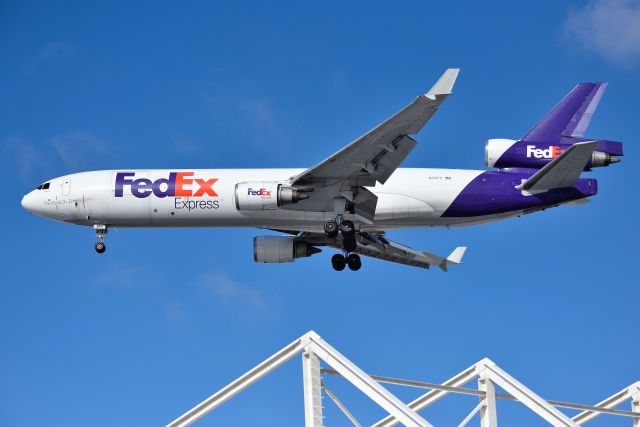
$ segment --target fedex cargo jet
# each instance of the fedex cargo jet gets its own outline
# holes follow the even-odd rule
[[[112,170],[77,173],[49,180],[23,197],[22,206],[29,211],[48,218],[95,228],[98,240],[94,248],[99,254],[105,251],[105,237],[110,227],[250,227],[277,231],[282,235],[255,237],[253,243],[254,260],[263,263],[282,263],[317,254],[322,246],[340,251],[330,259],[334,270],[361,269],[361,255],[422,268],[437,266],[446,272],[448,265],[460,263],[467,247],[458,247],[447,257],[412,249],[387,239],[385,231],[404,227],[467,226],[514,217],[565,204],[581,204],[597,193],[597,180],[579,177],[583,171],[616,163],[623,154],[620,142],[583,137],[607,83],[580,83],[521,140],[491,139],[485,145],[485,164],[493,170],[398,168],[418,142],[410,136],[418,133],[452,91],[459,69],[448,69],[427,93],[418,97],[401,111],[326,159],[308,169],[224,169]]]

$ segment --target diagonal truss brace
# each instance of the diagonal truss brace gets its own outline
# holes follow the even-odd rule
[[[464,371],[443,383],[444,386],[458,387],[463,385],[475,378],[490,382],[500,387],[552,425],[560,427],[578,427],[578,424],[570,419],[556,408],[504,371],[488,358],[484,358]],[[449,390],[431,390],[408,404],[409,408],[418,411],[429,406],[448,394]],[[373,424],[373,427],[390,427],[400,422],[391,415]]]
[[[446,396],[451,391],[443,390],[430,390],[413,401],[408,404],[409,408],[418,411],[431,405]],[[470,381],[477,376],[475,368],[475,364],[455,376],[444,382],[443,385],[453,387],[458,387],[463,385]],[[387,416],[387,417],[372,425],[372,427],[390,427],[395,425],[398,421],[393,416]]]
[[[615,394],[607,398],[595,405],[597,407],[608,409],[612,409],[627,400],[631,400],[632,410],[634,412],[638,412],[638,418],[634,418],[634,427],[640,427],[640,380]],[[601,412],[586,410],[572,417],[572,420],[579,425],[582,425],[601,415]]]
[[[266,360],[167,425],[167,427],[183,427],[188,426],[204,416],[223,403],[248,387],[297,355],[303,352],[308,354],[313,353],[334,369],[357,388],[380,406],[395,419],[409,427],[433,427],[427,421],[392,394],[326,342],[316,332],[310,331],[281,350]]]

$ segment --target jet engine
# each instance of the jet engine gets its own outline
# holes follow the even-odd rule
[[[254,238],[253,244],[254,248],[254,261],[264,263],[281,263],[292,262],[297,258],[308,257],[316,253],[322,252],[321,250],[304,242],[296,242],[293,237],[269,236],[260,236]]]
[[[308,198],[308,194],[276,182],[271,182],[258,181],[254,182],[245,182],[236,184],[235,191],[235,200],[236,208],[241,211],[250,211],[276,209],[284,205],[293,204],[301,200]]]

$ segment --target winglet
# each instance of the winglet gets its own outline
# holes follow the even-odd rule
[[[426,95],[448,95],[452,93],[452,90],[460,70],[459,68],[448,68],[442,75],[439,79]]]
[[[460,264],[467,248],[466,246],[461,246],[463,247],[458,247],[452,251],[450,255],[448,256],[446,260],[448,263],[459,264]]]
[[[460,264],[467,248],[468,247],[458,247],[453,250],[449,256],[445,259],[440,259],[442,260],[438,266],[442,271],[447,272],[449,264]]]

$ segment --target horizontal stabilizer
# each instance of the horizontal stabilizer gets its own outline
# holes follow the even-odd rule
[[[580,199],[572,200],[562,203],[563,205],[574,206],[580,206],[591,203],[591,200],[586,198],[582,198]]]
[[[597,145],[597,140],[579,143],[573,145],[559,156],[545,166],[516,188],[524,191],[533,192],[545,191],[559,188],[574,187],[578,179],[586,164],[590,160]]]

